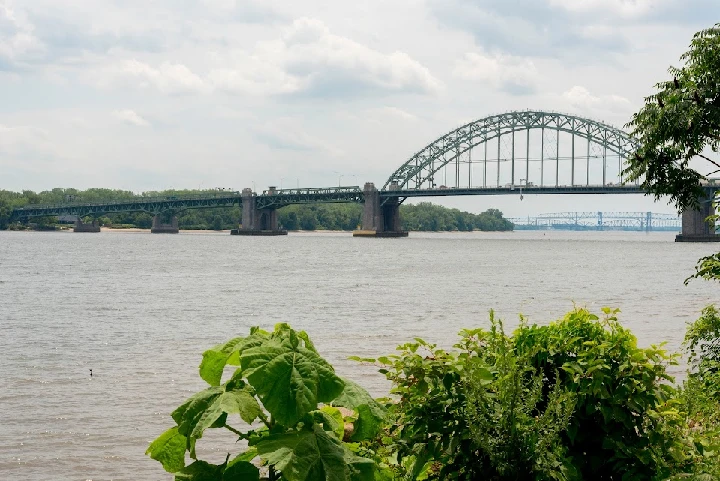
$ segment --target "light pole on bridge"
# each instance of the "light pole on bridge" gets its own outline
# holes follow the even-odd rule
[[[333,171],[333,173],[338,175],[338,187],[341,187],[341,182],[344,175],[339,172],[335,171]]]

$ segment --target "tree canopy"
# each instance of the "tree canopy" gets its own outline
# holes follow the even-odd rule
[[[681,56],[682,66],[669,68],[671,79],[656,84],[657,92],[646,98],[644,107],[634,115],[628,126],[640,145],[636,153],[629,160],[629,165],[625,172],[629,181],[639,180],[654,197],[669,196],[679,209],[696,207],[699,199],[703,196],[702,181],[711,175],[720,172],[720,161],[714,157],[720,145],[720,23],[713,27],[696,33],[691,42],[689,50]]]
[[[629,165],[624,172],[629,181],[639,180],[644,188],[657,199],[667,195],[679,210],[698,208],[701,199],[706,195],[703,189],[703,183],[709,177],[720,172],[720,159],[716,158],[720,147],[720,23],[694,35],[688,51],[681,56],[682,66],[669,68],[671,79],[656,84],[657,92],[646,98],[644,107],[634,115],[628,127],[632,128],[632,134],[639,142],[639,149],[629,160]],[[720,253],[699,259],[694,277],[720,280]],[[708,222],[715,222],[719,216],[713,216]]]

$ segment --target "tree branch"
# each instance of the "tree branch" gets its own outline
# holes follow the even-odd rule
[[[702,154],[697,153],[694,155],[696,155],[706,160],[714,165],[719,168],[720,168],[720,164],[713,160]]]

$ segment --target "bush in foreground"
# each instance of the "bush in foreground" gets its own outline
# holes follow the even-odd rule
[[[285,480],[289,481],[492,480],[614,480],[717,479],[720,474],[720,317],[714,308],[707,308],[700,319],[690,327],[686,341],[693,367],[681,389],[674,388],[665,368],[676,360],[659,347],[639,348],[635,337],[618,323],[616,312],[605,308],[601,318],[581,308],[544,327],[524,322],[509,336],[491,313],[491,329],[463,330],[454,350],[445,350],[419,339],[401,346],[397,355],[360,361],[377,362],[394,387],[384,407],[353,382],[339,378],[329,364],[321,358],[307,335],[280,323],[272,334],[254,327],[249,336],[237,338],[204,352],[199,374],[211,386],[192,397],[171,414],[176,424],[152,443],[147,452],[178,480]],[[197,459],[195,445],[206,429],[225,429],[244,447],[219,466]],[[223,384],[226,366],[237,367]]]

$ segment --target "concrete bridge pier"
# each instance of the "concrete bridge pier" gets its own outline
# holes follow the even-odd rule
[[[373,183],[366,183],[363,190],[364,198],[364,205],[361,229],[353,232],[353,237],[407,237],[409,232],[401,230],[401,220],[399,211],[400,203],[398,198],[388,198],[383,206],[379,192]],[[397,186],[390,185],[392,190],[392,188]]]
[[[714,197],[714,192],[709,192],[704,198],[699,199],[700,207],[696,210],[687,210],[682,213],[682,227],[681,234],[677,235],[675,239],[676,242],[720,242],[720,235],[715,234],[715,227],[714,223],[708,222],[707,217],[715,214],[715,209],[712,201]]]
[[[249,187],[242,190],[242,220],[240,228],[231,230],[231,235],[260,236],[270,236],[287,235],[287,231],[279,229],[277,210],[273,208],[257,209],[257,197]],[[269,188],[270,194],[274,193],[274,187]]]
[[[75,223],[73,230],[73,232],[80,233],[98,233],[101,231],[100,226],[97,219],[93,219],[92,223],[84,223],[81,218],[78,218]]]
[[[175,234],[179,233],[178,218],[176,214],[170,213],[161,213],[154,216],[151,229],[151,233],[156,234]]]

